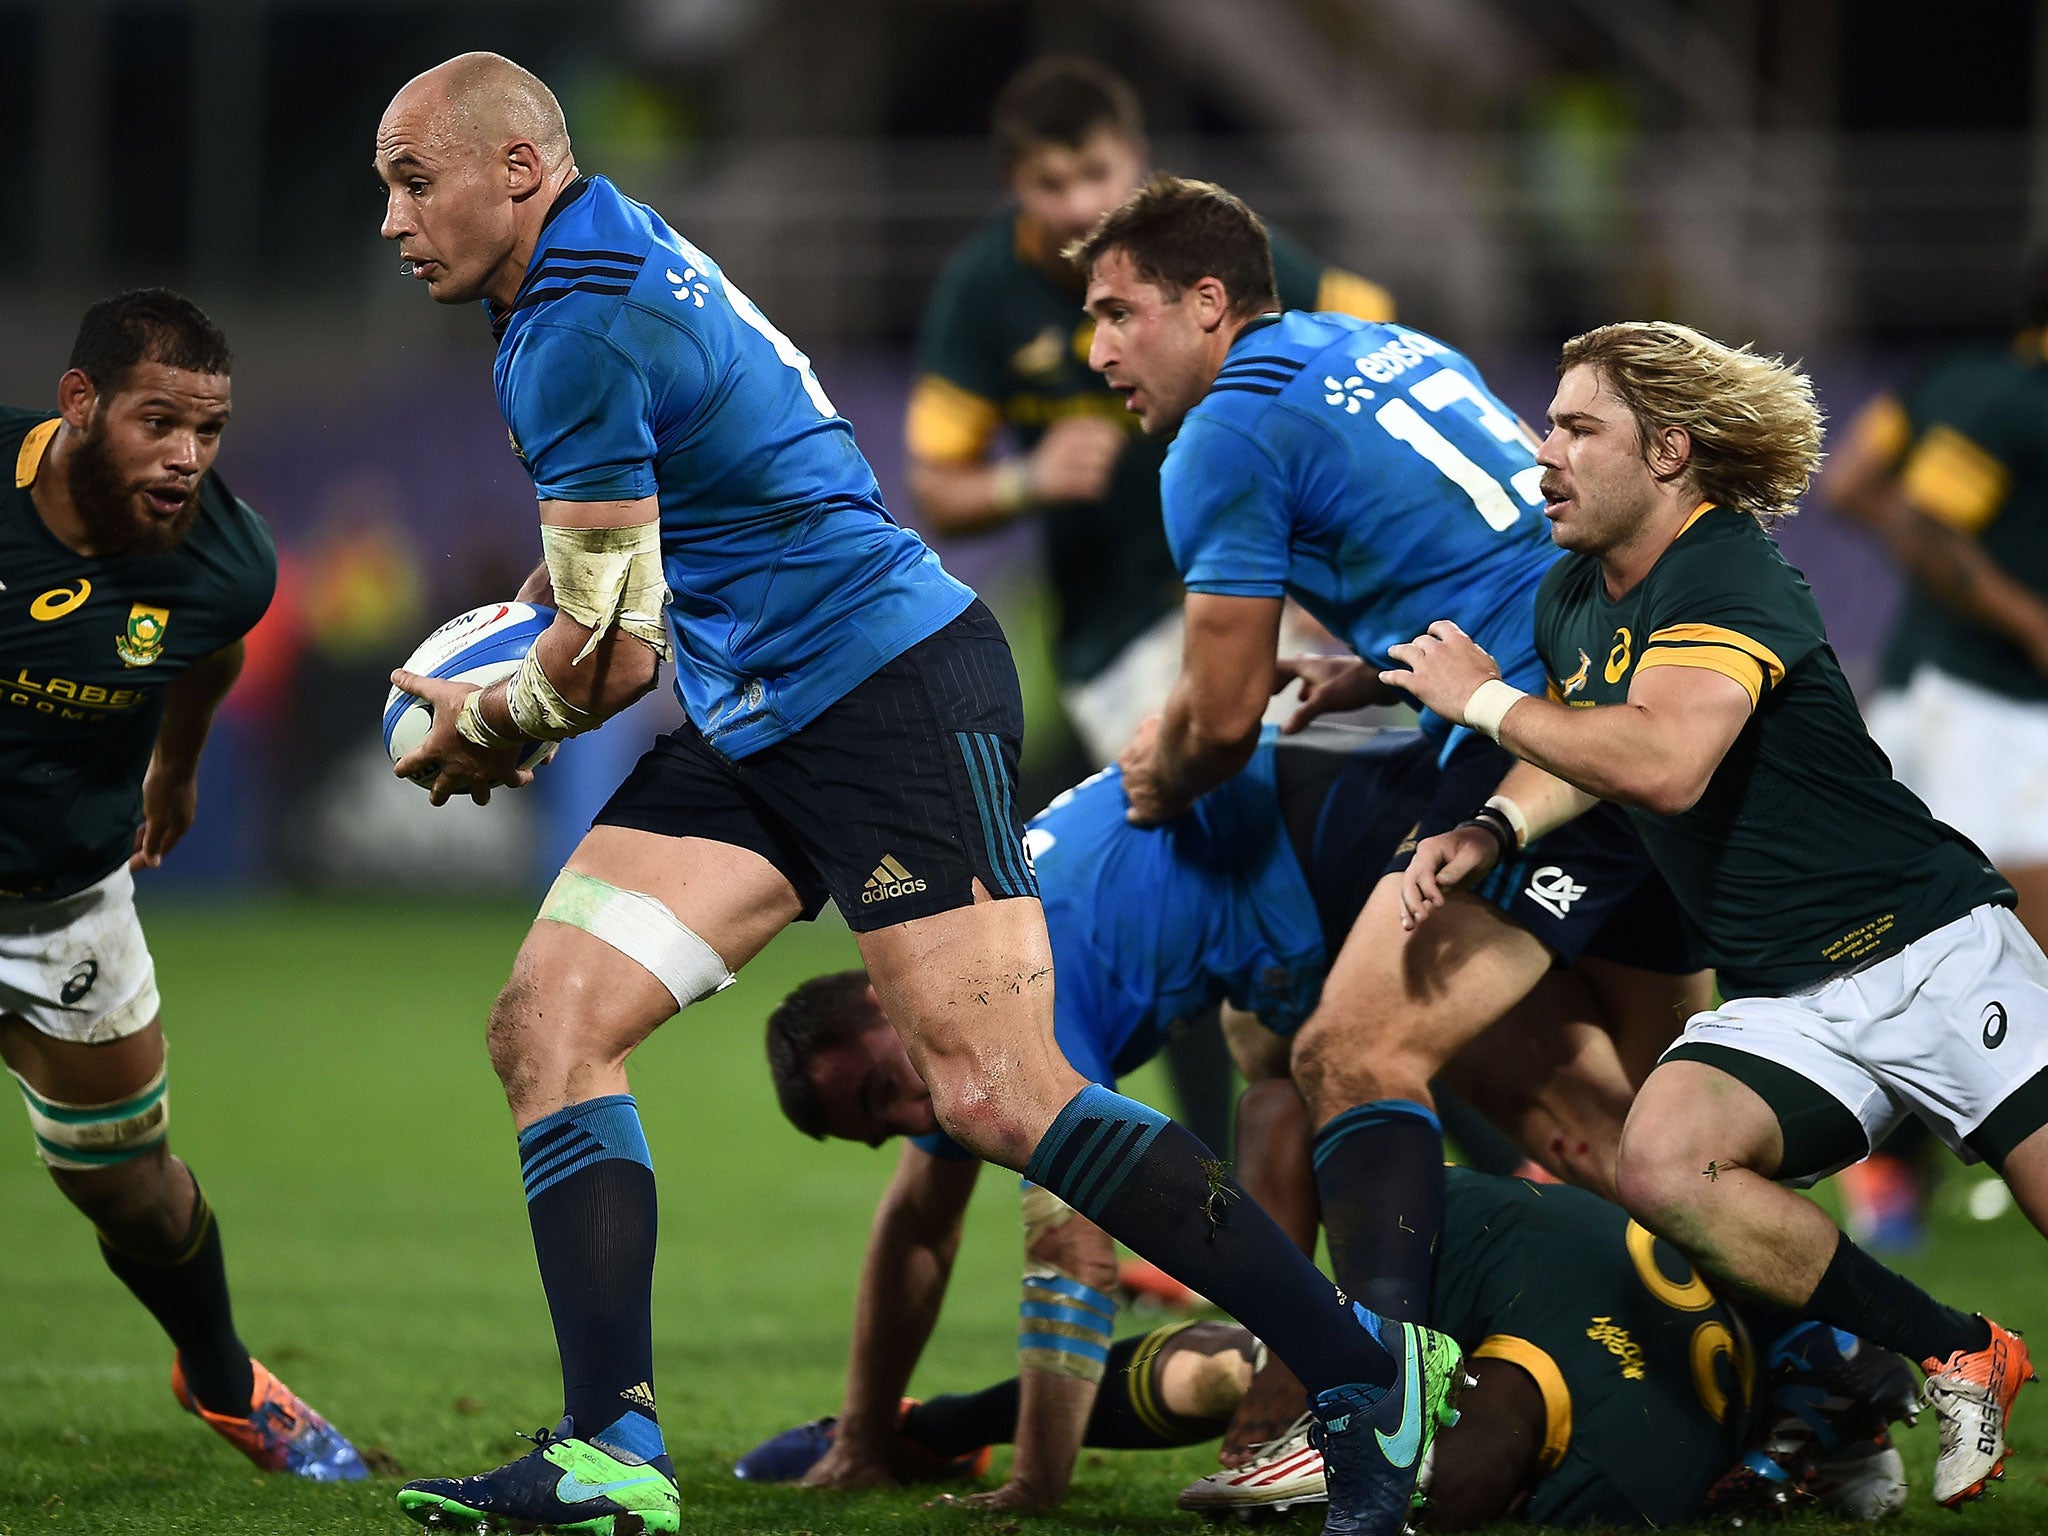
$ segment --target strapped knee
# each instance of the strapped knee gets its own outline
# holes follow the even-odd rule
[[[52,1170],[87,1171],[134,1161],[164,1141],[167,1134],[169,1113],[166,1069],[161,1068],[141,1091],[118,1101],[94,1105],[71,1104],[44,1097],[14,1072],[26,1105],[39,1156]]]
[[[559,874],[542,904],[538,917],[581,929],[640,964],[666,987],[680,1009],[731,984],[736,979],[710,944],[680,922],[666,905],[650,895],[621,888],[597,877],[565,869]]]

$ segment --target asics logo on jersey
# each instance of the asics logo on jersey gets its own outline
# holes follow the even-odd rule
[[[1381,1452],[1391,1466],[1400,1469],[1412,1466],[1419,1452],[1422,1430],[1422,1391],[1419,1362],[1422,1345],[1412,1324],[1402,1325],[1406,1358],[1404,1371],[1402,1416],[1394,1434],[1390,1437],[1383,1431],[1374,1431]]]
[[[1617,629],[1614,644],[1606,659],[1604,670],[1605,680],[1610,684],[1619,683],[1627,671],[1631,660],[1632,635],[1627,627]]]
[[[704,282],[695,267],[686,265],[682,275],[671,269],[665,269],[665,276],[671,284],[679,285],[672,290],[673,297],[680,301],[693,302],[698,309],[704,307],[705,296],[709,293],[708,284]]]
[[[74,611],[86,601],[91,594],[92,583],[81,577],[75,589],[60,587],[42,593],[32,601],[29,612],[34,620],[47,622],[60,618]]]
[[[921,892],[927,889],[927,882],[914,877],[892,856],[884,856],[864,886],[861,899],[864,904],[871,904],[903,895]]]
[[[1574,903],[1586,895],[1588,888],[1557,866],[1543,866],[1533,872],[1525,895],[1560,919],[1566,917]]]
[[[1358,375],[1354,374],[1340,380],[1334,376],[1326,376],[1324,382],[1326,391],[1325,402],[1333,406],[1340,406],[1349,414],[1358,415],[1364,402],[1374,398],[1374,391],[1364,386],[1364,380]]]
[[[1567,697],[1576,692],[1583,690],[1587,683],[1590,669],[1590,656],[1582,648],[1579,653],[1580,663],[1578,670],[1569,678],[1560,683],[1560,693]]]

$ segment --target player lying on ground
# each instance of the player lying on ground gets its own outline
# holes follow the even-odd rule
[[[1134,820],[1164,822],[1243,764],[1258,738],[1285,597],[1292,597],[1354,650],[1357,657],[1296,662],[1315,708],[1347,708],[1395,697],[1376,677],[1377,658],[1442,612],[1459,617],[1499,650],[1511,674],[1532,685],[1540,672],[1533,636],[1534,590],[1557,556],[1536,513],[1534,442],[1460,354],[1418,331],[1336,315],[1278,312],[1266,232],[1239,200],[1207,184],[1159,177],[1109,216],[1079,247],[1095,329],[1090,358],[1153,436],[1173,436],[1161,476],[1166,532],[1188,589],[1186,648],[1180,677],[1155,729],[1141,732],[1122,759]],[[1442,1136],[1427,1084],[1447,1061],[1549,972],[1557,948],[1581,947],[1613,917],[1628,921],[1583,967],[1638,1079],[1685,1015],[1710,1002],[1708,979],[1695,971],[1679,921],[1626,818],[1609,809],[1516,858],[1477,898],[1461,897],[1432,934],[1405,933],[1396,897],[1405,850],[1390,857],[1334,962],[1318,1008],[1298,1036],[1292,1065],[1317,1124],[1316,1178],[1337,1281],[1384,1315],[1425,1322],[1441,1203]],[[1454,824],[1512,761],[1494,745],[1425,712],[1422,728],[1443,747],[1442,769],[1419,826],[1425,835]],[[1619,1139],[1618,1117],[1594,1141],[1603,1153]]]
[[[98,302],[85,313],[53,412],[0,409],[0,456],[15,467],[0,533],[0,633],[12,678],[0,694],[0,1056],[22,1089],[39,1155],[62,1192],[94,1225],[106,1264],[156,1318],[175,1345],[171,1387],[178,1401],[261,1466],[319,1480],[367,1476],[354,1447],[248,1354],[234,1327],[218,1224],[190,1169],[169,1151],[165,1042],[152,960],[134,907],[132,870],[159,865],[194,822],[199,758],[216,708],[241,670],[243,637],[270,604],[276,561],[268,529],[211,471],[231,410],[230,354],[224,335],[191,302],[165,290],[140,290]]]
[[[491,1017],[489,1044],[516,1123],[531,1224],[564,1368],[565,1418],[528,1457],[478,1478],[424,1480],[400,1492],[401,1508],[425,1523],[674,1532],[682,1517],[654,1398],[650,1303],[656,1224],[655,1183],[624,1060],[677,1010],[718,990],[783,927],[837,902],[947,1132],[978,1155],[1019,1170],[1248,1323],[1318,1392],[1331,1456],[1333,1531],[1391,1533],[1404,1521],[1420,1458],[1458,1373],[1450,1341],[1355,1310],[1181,1128],[1075,1072],[1054,1042],[1052,956],[1013,798],[1023,707],[1009,648],[988,610],[883,509],[875,479],[802,353],[695,247],[605,179],[580,175],[559,106],[540,80],[494,54],[453,59],[404,86],[379,123],[375,164],[388,192],[383,231],[439,303],[483,301],[498,339],[497,388],[510,434],[534,481],[556,619],[511,682],[479,690],[398,674],[393,680],[434,707],[434,728],[398,773],[439,766],[433,798],[518,783],[522,745],[590,729],[650,687],[672,637],[687,723],[652,746],[571,857],[528,935]],[[1388,1454],[1374,1434],[1416,1425]]]
[[[1323,727],[1283,740],[1268,731],[1247,767],[1165,829],[1129,822],[1120,776],[1113,768],[1060,797],[1028,829],[1058,971],[1054,1029],[1066,1058],[1105,1086],[1152,1057],[1174,1022],[1225,1000],[1249,1014],[1232,1033],[1248,1074],[1278,1081],[1296,1112],[1278,1132],[1248,1100],[1237,1137],[1242,1181],[1305,1252],[1314,1252],[1317,1215],[1294,1094],[1286,1082],[1286,1037],[1312,1009],[1328,963],[1387,858],[1431,792],[1435,746],[1415,731],[1366,732]],[[938,1315],[979,1163],[936,1129],[933,1106],[866,975],[853,970],[807,982],[768,1021],[768,1055],[781,1106],[798,1129],[878,1144],[893,1133],[912,1137],[876,1217],[863,1269],[839,1444],[809,1480],[827,1487],[884,1481],[897,1404]],[[1013,1478],[987,1501],[1036,1509],[1063,1497],[1114,1325],[1114,1248],[1107,1233],[1041,1189],[1026,1188],[1026,1271],[1019,1332],[1026,1390]],[[1533,1149],[1582,1144],[1593,1126],[1624,1112],[1629,1088],[1583,979],[1559,968],[1451,1069],[1459,1088]],[[1266,1371],[1229,1440],[1233,1462],[1295,1421],[1305,1408],[1299,1386],[1280,1369]]]
[[[1464,1347],[1479,1382],[1460,1397],[1460,1420],[1437,1436],[1425,1526],[1456,1531],[1512,1517],[1543,1525],[1667,1525],[1692,1521],[1741,1446],[1757,1369],[1736,1311],[1710,1292],[1682,1256],[1630,1221],[1618,1207],[1585,1193],[1449,1168],[1444,1255],[1438,1267],[1432,1314]],[[1767,1390],[1806,1409],[1785,1428],[1826,1507],[1864,1519],[1890,1512],[1904,1499],[1903,1469],[1886,1426],[1914,1406],[1914,1375],[1903,1359],[1811,1326],[1784,1355]],[[1182,1322],[1114,1345],[1084,1433],[1087,1447],[1138,1449],[1206,1443],[1224,1431],[1246,1392],[1261,1350],[1248,1331],[1228,1322]],[[937,1397],[894,1414],[881,1449],[896,1463],[933,1477],[958,1476],[986,1444],[1008,1442],[1029,1389],[1029,1375],[968,1395]],[[1274,1512],[1323,1498],[1321,1462],[1297,1426],[1251,1468],[1204,1477],[1182,1491],[1180,1507],[1214,1515]],[[739,1460],[737,1475],[759,1481],[794,1481],[834,1452],[841,1421],[826,1418],[774,1436]],[[1290,1086],[1262,1084],[1295,1099],[1291,1133],[1305,1147],[1305,1118]]]
[[[1695,1017],[1645,1085],[1628,1120],[1618,1173],[1622,1202],[1714,1275],[1793,1314],[1830,1323],[1922,1361],[1941,1432],[1934,1497],[1951,1506],[1977,1496],[2004,1465],[2009,1407],[2032,1371],[2024,1344],[1995,1322],[1951,1309],[1868,1256],[1792,1189],[1863,1156],[1906,1114],[1916,1114],[1961,1155],[1993,1164],[2037,1228],[2048,1223],[2048,963],[2010,910],[2014,894],[1978,851],[1895,781],[1863,726],[1804,578],[1783,559],[1766,527],[1792,511],[1820,457],[1821,425],[1806,378],[1780,363],[1661,322],[1608,326],[1567,342],[1541,454],[1546,515],[1567,551],[1537,594],[1537,637],[1551,698],[1530,697],[1504,681],[1482,648],[1449,622],[1399,647],[1385,676],[1429,707],[1499,738],[1524,760],[1498,788],[1534,837],[1606,800],[1624,805],[1719,970],[1726,1005]],[[1515,838],[1469,823],[1423,843],[1400,890],[1406,921],[1425,933],[1451,890],[1482,875]]]

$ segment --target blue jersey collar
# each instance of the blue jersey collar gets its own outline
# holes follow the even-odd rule
[[[1249,321],[1232,340],[1226,354],[1234,352],[1244,343],[1246,338],[1280,323],[1282,316],[1281,311],[1273,310],[1262,314]]]
[[[594,183],[591,177],[579,174],[558,193],[546,212],[528,263],[527,273],[511,304],[501,309],[488,299],[484,301],[494,337],[501,338],[511,314],[521,307],[541,264],[540,257],[547,246],[550,227],[561,214],[591,191]]]

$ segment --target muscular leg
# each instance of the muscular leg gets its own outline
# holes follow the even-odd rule
[[[931,1090],[939,1121],[955,1139],[984,1158],[1024,1172],[1130,1247],[1192,1286],[1258,1333],[1317,1391],[1353,1383],[1384,1385],[1391,1380],[1392,1360],[1316,1269],[1198,1141],[1157,1113],[1080,1078],[1060,1055],[1052,1033],[1052,953],[1036,900],[986,901],[860,935],[863,957],[879,998]]]
[[[1571,971],[1553,970],[1544,976],[1531,994],[1476,1038],[1444,1070],[1444,1080],[1551,1174],[1613,1199],[1615,1160],[1632,1093],[1601,1011],[1582,978]]]
[[[1784,1155],[1785,1138],[1776,1114],[1758,1093],[1726,1072],[1700,1061],[1676,1060],[1658,1067],[1637,1099],[1625,1129],[1618,1169],[1618,1198],[1638,1221],[1684,1250],[1702,1269],[1761,1300],[1823,1321],[1919,1360],[1984,1348],[1990,1336],[1983,1322],[1948,1307],[1860,1252],[1815,1204],[1773,1181]],[[2030,1169],[2048,1159],[2048,1144],[2020,1147]]]
[[[1293,1066],[1317,1128],[1314,1167],[1337,1282],[1350,1294],[1383,1315],[1425,1322],[1443,1208],[1442,1141],[1427,1083],[1451,1056],[1529,992],[1551,967],[1551,956],[1538,940],[1474,897],[1456,892],[1430,922],[1409,933],[1401,928],[1397,874],[1376,884],[1331,970],[1318,1008],[1297,1037]]]
[[[1641,1088],[1664,1050],[1674,1041],[1690,1017],[1713,1007],[1714,977],[1709,969],[1682,975],[1652,971],[1593,957],[1581,957],[1575,968],[1590,988],[1632,1090]]]
[[[161,1141],[126,1161],[88,1169],[50,1168],[54,1182],[97,1230],[105,1263],[155,1317],[177,1349],[186,1386],[210,1412],[238,1418],[249,1415],[254,1387],[249,1353],[235,1332],[218,1228],[189,1168]],[[160,1020],[111,1043],[88,1045],[56,1040],[39,1033],[17,1015],[0,1018],[0,1058],[40,1099],[62,1105],[113,1105],[134,1098],[157,1080],[166,1060]]]
[[[624,1067],[629,1052],[678,1010],[678,1000],[648,968],[581,927],[543,917],[533,925],[490,1017],[489,1046],[517,1127],[536,1252],[562,1358],[566,1411],[579,1433],[651,1461],[661,1453],[652,1386],[651,1293],[657,1218],[654,1176]],[[738,969],[799,913],[799,899],[785,878],[757,854],[724,844],[599,825],[586,836],[566,868],[661,901],[682,925],[710,945],[727,969]]]

